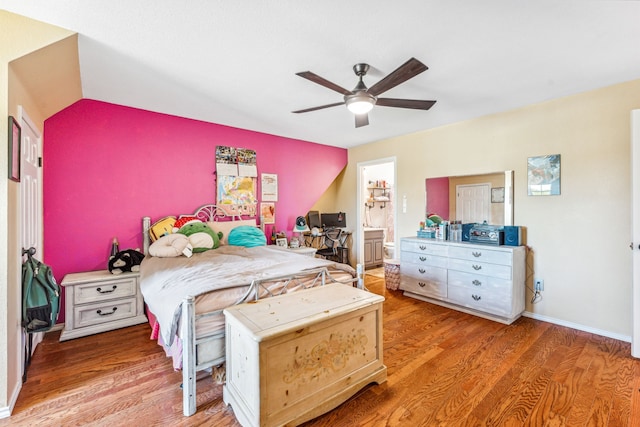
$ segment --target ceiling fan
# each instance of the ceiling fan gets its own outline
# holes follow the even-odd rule
[[[310,108],[294,111],[292,113],[303,113],[346,104],[347,108],[355,115],[355,124],[356,128],[368,125],[368,112],[376,105],[388,107],[405,108],[427,110],[433,106],[436,101],[389,98],[378,98],[379,95],[427,70],[427,66],[415,58],[411,58],[387,76],[368,89],[362,80],[370,68],[368,64],[360,63],[353,66],[354,73],[359,77],[359,81],[352,91],[346,89],[325,79],[310,71],[295,73],[299,76],[335,91],[344,95],[344,101]]]

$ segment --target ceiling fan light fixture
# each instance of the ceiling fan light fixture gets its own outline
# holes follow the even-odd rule
[[[362,92],[346,97],[345,102],[348,109],[350,111],[354,114],[364,114],[368,113],[372,109],[375,104],[376,99],[369,94]]]

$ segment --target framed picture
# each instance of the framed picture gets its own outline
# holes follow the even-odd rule
[[[260,216],[261,224],[275,224],[275,203],[268,202],[266,203],[260,203]]]
[[[496,187],[491,189],[491,203],[504,203],[505,192],[505,188],[503,187]]]
[[[551,195],[560,195],[560,154],[554,155],[550,155],[533,157],[529,157],[527,163],[528,195],[532,196]]]
[[[276,241],[276,245],[281,247],[285,247],[286,248],[288,246],[286,238],[277,238]]]
[[[19,125],[12,116],[9,116],[9,129],[8,134],[9,140],[8,144],[9,152],[9,166],[8,171],[10,179],[16,182],[20,182],[20,170],[21,160],[20,156],[21,150],[21,129]]]

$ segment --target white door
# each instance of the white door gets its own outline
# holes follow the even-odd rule
[[[489,224],[491,223],[490,210],[490,184],[475,184],[471,185],[456,185],[456,220],[466,223],[482,223],[485,221]]]
[[[36,258],[43,260],[42,247],[42,170],[40,166],[42,148],[41,133],[29,118],[25,111],[20,109],[20,118],[22,139],[21,144],[21,178],[20,182],[21,200],[21,238],[22,248],[27,249],[31,247],[36,249]],[[41,341],[44,333],[33,334],[33,346],[31,350],[35,350],[37,343]]]
[[[631,114],[631,133],[632,183],[631,188],[632,192],[631,197],[632,201],[631,205],[632,209],[632,241],[631,245],[632,253],[632,305],[633,309],[632,322],[632,345],[631,352],[633,357],[640,358],[640,110],[634,110]]]

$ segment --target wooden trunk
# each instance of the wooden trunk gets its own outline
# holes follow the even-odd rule
[[[386,368],[383,363],[382,328],[382,307],[383,297],[345,285],[333,284],[231,307],[225,310],[226,322],[226,358],[227,380],[224,390],[224,402],[231,405],[238,420],[244,426],[296,425],[313,418],[334,408],[371,382],[380,383],[386,381]]]

